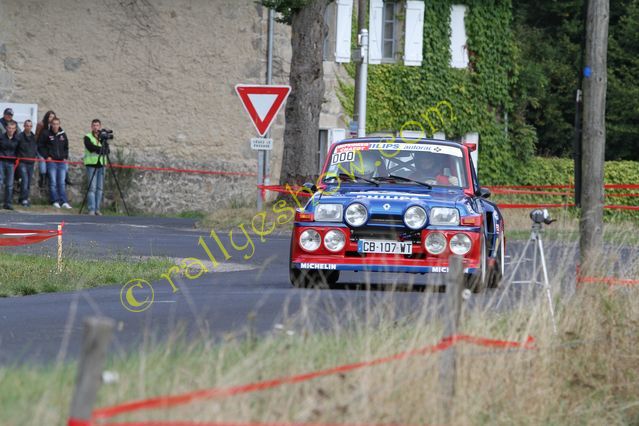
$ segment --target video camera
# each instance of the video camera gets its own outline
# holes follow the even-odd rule
[[[109,129],[101,129],[98,135],[98,138],[101,143],[104,143],[114,138],[113,131]]]
[[[530,217],[534,223],[538,224],[542,224],[543,223],[549,225],[556,220],[550,218],[550,215],[547,209],[537,209],[532,211],[531,210]]]

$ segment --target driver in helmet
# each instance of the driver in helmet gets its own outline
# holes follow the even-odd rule
[[[354,170],[357,170],[362,177],[369,179],[373,177],[383,176],[383,163],[378,151],[368,150],[361,150],[356,152],[354,163]]]
[[[458,178],[454,176],[450,176],[450,170],[445,168],[441,164],[445,159],[442,155],[436,154],[426,152],[424,153],[416,153],[415,156],[414,163],[416,170],[411,176],[411,178],[428,184],[443,185],[458,186],[459,182]]]

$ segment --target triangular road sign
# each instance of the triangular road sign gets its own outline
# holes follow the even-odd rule
[[[235,89],[252,121],[259,135],[264,136],[267,132],[277,114],[283,105],[291,90],[290,86],[262,85],[251,85],[237,84]]]

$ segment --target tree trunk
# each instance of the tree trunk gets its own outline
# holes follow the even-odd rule
[[[302,183],[318,173],[318,158],[319,118],[324,95],[323,62],[323,42],[327,29],[324,23],[324,13],[331,0],[314,0],[292,15],[292,33],[291,37],[292,51],[290,74],[290,85],[292,89],[287,101],[285,113],[285,125],[283,154],[280,181],[282,185],[287,184]]]
[[[587,24],[586,55],[586,67],[589,67],[591,74],[585,72],[584,87],[583,139],[582,162],[582,193],[581,197],[582,207],[580,225],[580,242],[581,264],[584,268],[590,267],[592,262],[600,252],[603,246],[604,166],[606,93],[607,83],[607,57],[609,10],[609,0],[589,0]]]

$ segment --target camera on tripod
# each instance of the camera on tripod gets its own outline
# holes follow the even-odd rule
[[[531,210],[530,216],[531,220],[536,224],[544,224],[549,225],[553,222],[557,220],[551,219],[550,215],[547,209],[537,209],[532,211]]]
[[[101,129],[98,135],[98,138],[101,143],[104,143],[114,138],[113,131],[109,129]]]

